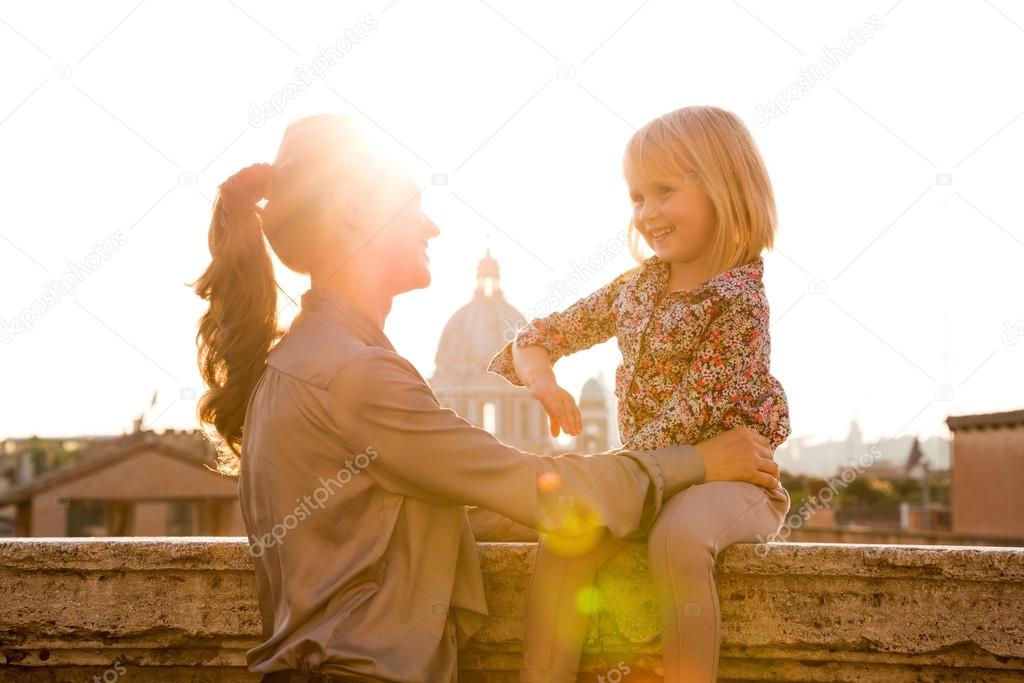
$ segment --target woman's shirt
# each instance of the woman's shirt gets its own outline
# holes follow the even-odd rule
[[[692,290],[668,291],[669,264],[653,255],[638,268],[628,272],[564,310],[530,322],[493,359],[488,368],[517,385],[523,384],[513,368],[512,346],[542,345],[553,361],[616,336],[622,359],[615,376],[620,438],[628,448],[653,448],[674,444],[695,444],[736,426],[746,426],[768,437],[774,450],[791,434],[787,399],[781,383],[770,373],[769,307],[763,286],[763,257],[723,272]]]
[[[248,668],[261,674],[283,669],[313,670],[401,683],[449,683],[456,678],[458,648],[479,628],[487,612],[479,558],[465,506],[474,504],[541,531],[564,531],[577,515],[596,520],[618,538],[645,531],[661,509],[662,501],[684,487],[705,480],[701,456],[691,445],[661,450],[547,457],[526,453],[506,445],[439,404],[427,383],[409,362],[396,352],[382,330],[339,294],[311,289],[302,296],[301,311],[271,353],[247,406],[239,483],[241,509],[253,557],[262,629],[262,643],[247,652]]]

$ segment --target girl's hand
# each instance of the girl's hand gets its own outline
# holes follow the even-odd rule
[[[580,433],[582,420],[581,413],[574,399],[570,393],[558,385],[553,376],[537,378],[528,385],[532,397],[541,403],[549,418],[551,437],[557,437],[560,429],[569,435],[575,436]]]

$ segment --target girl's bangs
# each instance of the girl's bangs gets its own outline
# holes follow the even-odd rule
[[[657,179],[672,178],[682,178],[693,169],[682,157],[685,153],[684,146],[678,140],[670,141],[666,139],[666,131],[655,125],[650,125],[634,134],[627,145],[623,163],[625,176],[641,182],[652,182]]]

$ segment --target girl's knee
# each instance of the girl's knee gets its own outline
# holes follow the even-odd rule
[[[774,533],[781,524],[790,501],[785,490],[766,492],[763,488],[747,482],[727,481],[715,481],[689,487],[669,500],[656,521],[649,536],[647,550],[649,566],[656,576],[667,576],[670,569],[676,572],[693,570],[702,571],[714,563],[719,550],[736,541],[755,541],[758,535]]]
[[[756,492],[750,505],[734,522],[724,529],[718,541],[719,549],[735,543],[763,543],[772,539],[781,529],[790,505],[789,493],[781,488],[770,490],[755,486]]]
[[[787,490],[780,484],[776,489],[766,492],[772,506],[782,521],[789,514],[791,507],[791,497]]]

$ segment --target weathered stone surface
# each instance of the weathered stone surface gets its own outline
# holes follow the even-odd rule
[[[777,543],[766,545],[738,544],[722,552],[716,569],[723,621],[721,668],[722,680],[837,681],[1024,681],[1024,548]],[[254,596],[252,564],[243,538],[40,539],[0,540],[0,681],[113,681],[132,672],[131,681],[257,681],[259,676],[244,671],[244,652],[257,642],[260,626]],[[634,682],[644,671],[659,671],[658,614],[641,544],[634,544],[613,557],[597,576],[603,610],[591,626],[582,668],[593,676],[627,662]],[[515,681],[520,654],[524,604],[535,549],[531,543],[480,543],[491,618],[460,655],[464,681]]]

